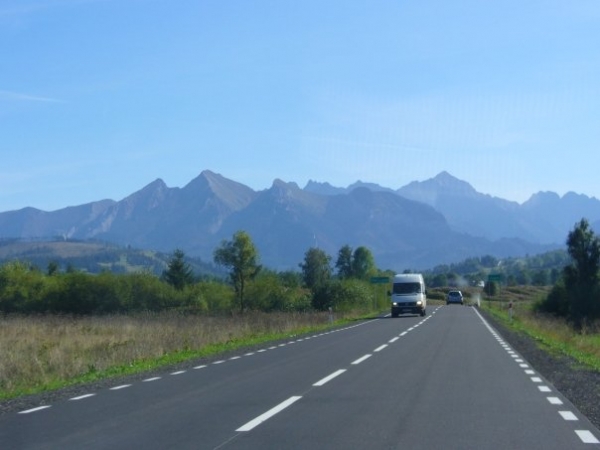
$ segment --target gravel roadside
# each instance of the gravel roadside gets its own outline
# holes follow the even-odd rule
[[[587,417],[600,430],[600,372],[585,368],[573,358],[563,355],[555,355],[540,348],[534,339],[521,333],[509,329],[497,321],[483,310],[479,310],[491,326],[495,328],[511,346],[517,352],[526,359],[535,370],[554,385],[556,389],[573,403],[581,413]]]

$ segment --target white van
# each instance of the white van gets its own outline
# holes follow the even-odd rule
[[[392,291],[390,292],[391,298],[391,316],[396,317],[401,314],[419,314],[422,316],[426,316],[426,288],[422,274],[398,274],[394,276]]]

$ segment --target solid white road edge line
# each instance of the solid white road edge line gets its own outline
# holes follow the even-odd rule
[[[313,386],[318,387],[322,386],[336,377],[340,375],[346,371],[346,369],[341,369],[337,371],[324,378],[317,382],[313,384]]]
[[[303,397],[299,396],[293,396],[263,414],[252,420],[236,430],[238,432],[246,432],[251,430],[257,426],[283,410],[297,401]]]

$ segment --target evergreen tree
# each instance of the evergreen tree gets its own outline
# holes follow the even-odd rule
[[[344,245],[339,251],[337,260],[335,265],[337,270],[337,273],[340,278],[345,279],[352,277],[353,273],[352,260],[352,248],[348,245]]]
[[[591,320],[598,316],[600,307],[599,288],[600,248],[600,240],[591,229],[586,219],[582,219],[569,234],[567,240],[568,252],[572,259],[572,263],[564,268],[565,287],[570,300],[570,317],[576,329],[580,330],[587,319]]]
[[[185,255],[183,251],[179,249],[176,249],[173,255],[170,259],[167,268],[163,273],[163,279],[177,290],[182,290],[185,286],[193,283],[194,279],[192,270],[187,262],[185,262]]]

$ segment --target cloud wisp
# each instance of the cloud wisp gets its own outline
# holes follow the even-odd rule
[[[59,99],[28,94],[4,90],[0,90],[0,100],[18,101],[33,102],[56,103],[65,103],[64,100]]]

